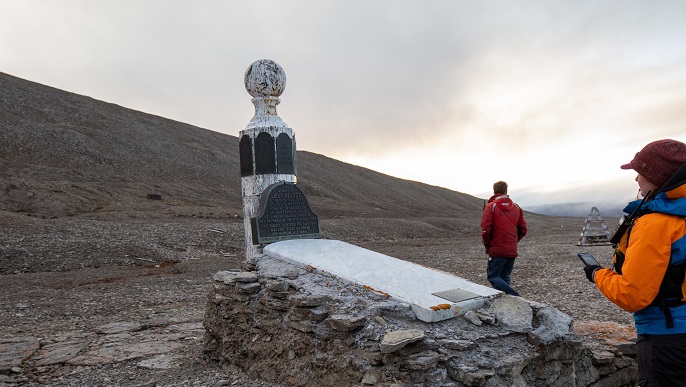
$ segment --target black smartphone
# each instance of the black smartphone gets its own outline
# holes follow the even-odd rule
[[[582,252],[577,254],[578,256],[585,265],[596,265],[601,266],[593,256],[592,254],[586,252]]]

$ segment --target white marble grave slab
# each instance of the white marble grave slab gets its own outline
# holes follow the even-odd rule
[[[495,289],[477,284],[451,274],[385,255],[337,240],[315,239],[302,239],[276,242],[265,247],[263,252],[268,256],[286,261],[301,267],[309,267],[329,273],[351,283],[363,286],[369,290],[388,295],[392,298],[409,303],[418,319],[428,322],[436,322],[465,314],[467,311],[481,308],[487,299],[503,293]],[[473,293],[474,297],[455,302],[433,295],[440,292],[466,294]]]

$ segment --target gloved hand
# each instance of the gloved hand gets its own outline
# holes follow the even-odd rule
[[[594,278],[593,273],[594,275],[595,270],[602,268],[601,266],[597,265],[588,265],[584,267],[584,269],[585,273],[590,282],[594,283]]]

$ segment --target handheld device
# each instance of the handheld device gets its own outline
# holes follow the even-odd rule
[[[582,252],[577,254],[578,256],[581,260],[586,266],[591,265],[595,265],[600,266],[600,265],[597,261],[593,256],[593,255],[587,252]]]

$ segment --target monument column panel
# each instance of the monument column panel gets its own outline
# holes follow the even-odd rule
[[[260,204],[260,197],[269,186],[279,182],[296,183],[295,153],[296,153],[294,132],[277,114],[276,107],[280,102],[279,97],[286,87],[286,78],[283,69],[276,63],[270,60],[257,60],[246,71],[244,81],[246,89],[251,96],[255,109],[255,115],[239,135],[241,181],[243,205],[245,260],[250,261],[262,254],[261,246],[253,244],[251,218],[257,217]]]

